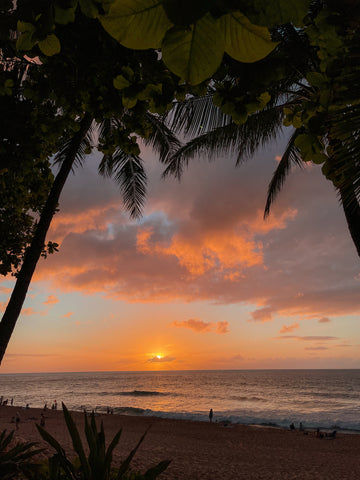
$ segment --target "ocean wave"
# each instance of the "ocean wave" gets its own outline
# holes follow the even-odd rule
[[[230,396],[232,397],[228,397],[232,400],[244,401],[259,402],[265,402],[268,400],[266,399],[254,396],[249,397],[245,396]]]
[[[345,433],[355,433],[360,434],[360,422],[356,422],[336,421],[328,419],[321,419],[318,421],[308,418],[307,421],[301,418],[283,417],[276,418],[246,415],[235,415],[231,412],[215,412],[212,422],[227,425],[235,425],[237,424],[246,425],[279,428],[289,428],[290,423],[294,423],[297,429],[301,421],[305,430],[314,431],[318,428],[324,431],[331,431],[336,430]],[[179,412],[159,411],[148,409],[129,407],[116,407],[113,414],[126,415],[134,415],[193,421],[209,422],[208,412]]]
[[[171,393],[154,391],[138,390],[134,390],[132,391],[124,391],[116,393],[111,395],[128,396],[142,397],[145,396],[167,396]]]

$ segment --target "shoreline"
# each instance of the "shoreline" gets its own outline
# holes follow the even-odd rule
[[[143,443],[131,463],[133,470],[144,471],[163,460],[171,460],[170,467],[158,478],[172,480],[228,480],[241,479],[254,480],[263,479],[267,480],[292,479],[306,480],[311,478],[324,479],[358,480],[360,476],[360,435],[351,433],[338,433],[335,439],[325,437],[317,438],[313,432],[286,429],[270,426],[213,423],[191,420],[162,418],[158,417],[102,414],[96,414],[96,421],[98,425],[103,421],[107,445],[122,427],[123,431],[119,444],[114,452],[114,465],[118,465],[136,444],[147,428],[151,427]],[[40,420],[41,412],[45,417],[45,429],[58,440],[68,454],[73,455],[71,440],[66,427],[61,409],[57,410],[11,406],[0,406],[0,430],[15,431],[15,441],[34,441],[45,447],[49,456],[53,453],[52,448],[43,442],[35,426]],[[84,443],[84,413],[70,412],[78,427]],[[19,430],[15,430],[15,424],[10,421],[17,411],[20,416]]]

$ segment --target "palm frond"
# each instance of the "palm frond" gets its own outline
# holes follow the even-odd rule
[[[282,129],[282,121],[283,115],[282,106],[277,106],[265,109],[249,117],[246,123],[239,125],[232,122],[218,127],[194,138],[181,147],[178,151],[170,157],[167,167],[163,173],[163,176],[174,175],[178,178],[181,178],[184,168],[188,166],[190,160],[202,154],[206,154],[209,161],[224,153],[237,155],[236,166],[248,159],[261,147],[265,145],[276,137]]]
[[[142,213],[143,207],[145,203],[147,179],[142,160],[137,156],[132,154],[128,154],[118,148],[113,155],[104,156],[99,167],[99,173],[105,176],[113,177],[115,181],[119,184],[123,197],[124,206],[133,218],[139,218]]]
[[[212,99],[212,94],[209,94],[202,97],[191,97],[182,102],[173,103],[175,104],[167,116],[166,120],[171,130],[182,133],[187,136],[193,137],[215,129],[216,128],[225,126],[231,123],[231,117],[227,115],[219,108],[214,105]]]
[[[65,159],[71,157],[73,154],[75,159],[74,166],[81,166],[85,158],[87,150],[91,143],[94,133],[94,123],[92,122],[90,126],[87,130],[85,134],[81,129],[73,134],[70,138],[65,139],[61,144],[60,148],[54,159],[54,163],[58,164],[62,163]]]
[[[270,209],[277,195],[281,190],[288,175],[290,171],[291,167],[294,163],[301,167],[303,166],[301,158],[299,152],[295,146],[294,142],[297,136],[301,133],[302,129],[297,129],[291,136],[284,153],[274,173],[271,181],[268,188],[268,192],[266,204],[264,212],[264,218],[270,215]]]
[[[159,158],[161,162],[165,163],[169,155],[173,154],[182,144],[174,134],[171,129],[166,126],[163,119],[157,115],[147,112],[145,115],[148,121],[152,126],[152,131],[148,138],[144,140],[145,145],[151,145],[155,151],[159,154]]]
[[[179,179],[181,178],[184,168],[188,166],[189,160],[205,152],[206,152],[208,160],[211,161],[224,151],[231,152],[236,151],[238,140],[237,132],[238,128],[235,124],[232,123],[226,126],[216,129],[192,139],[175,152],[169,159],[167,166],[162,175],[163,177],[167,177],[169,175],[174,175]]]

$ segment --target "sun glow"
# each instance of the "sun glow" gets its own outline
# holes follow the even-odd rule
[[[161,355],[156,355],[156,358],[161,359],[164,357]]]

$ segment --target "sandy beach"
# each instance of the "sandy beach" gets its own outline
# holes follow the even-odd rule
[[[225,426],[219,423],[209,423],[148,417],[111,415],[98,415],[97,422],[103,421],[107,442],[110,442],[117,431],[123,429],[122,437],[114,455],[115,464],[133,448],[146,429],[151,426],[148,434],[133,460],[132,465],[133,469],[143,471],[162,460],[169,459],[171,464],[161,478],[172,480],[192,480],[277,479],[315,479],[358,480],[360,476],[360,435],[339,433],[335,439],[317,438],[313,432],[303,432],[272,428],[231,425]],[[61,410],[26,409],[17,407],[0,406],[0,432],[4,429],[13,430],[15,426],[10,420],[18,411],[20,416],[19,428],[15,433],[15,441],[35,441],[46,448],[34,424],[40,423],[40,414],[45,413],[45,427],[61,444],[70,454],[72,450],[71,440],[66,429]],[[83,434],[84,413],[72,412],[73,417]]]

